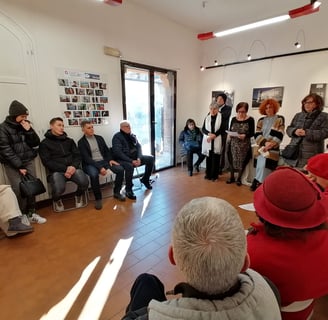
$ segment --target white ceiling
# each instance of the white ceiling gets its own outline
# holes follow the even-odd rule
[[[128,1],[147,10],[158,14],[174,21],[192,30],[197,34],[200,33],[225,30],[225,29],[273,17],[279,15],[286,14],[291,10],[309,4],[310,0],[219,0],[209,0],[205,1],[201,0],[123,0],[123,6],[125,1]]]

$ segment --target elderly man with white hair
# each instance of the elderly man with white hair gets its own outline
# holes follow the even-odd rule
[[[156,276],[149,274],[143,274],[138,277],[131,290],[131,300],[128,306],[123,320],[136,319],[140,320],[151,319],[161,320],[178,319],[201,319],[205,320],[218,319],[238,320],[242,319],[255,320],[270,320],[281,319],[278,300],[279,295],[272,283],[253,270],[249,269],[249,257],[246,250],[246,239],[243,225],[236,210],[226,200],[210,197],[203,197],[192,200],[183,207],[177,215],[173,228],[171,245],[169,249],[169,260],[179,268],[185,278],[185,282],[179,283],[173,290],[166,293],[182,296],[167,300],[164,290],[164,286]]]
[[[141,145],[137,139],[136,135],[131,132],[131,126],[129,121],[124,120],[120,122],[120,131],[115,134],[112,139],[112,144],[113,156],[115,160],[119,162],[121,166],[125,169],[126,197],[133,200],[136,200],[136,196],[132,189],[133,185],[132,181],[134,168],[145,164],[145,172],[141,180],[141,181],[148,190],[152,189],[150,182],[150,176],[152,172],[154,164],[154,160],[153,156],[149,155],[143,155]]]

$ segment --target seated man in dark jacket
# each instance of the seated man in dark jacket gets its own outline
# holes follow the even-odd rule
[[[102,195],[99,182],[99,174],[105,176],[107,173],[107,169],[109,169],[116,174],[114,190],[114,198],[115,198],[121,201],[125,201],[125,197],[120,193],[124,177],[124,169],[117,161],[113,160],[112,151],[107,145],[103,137],[99,135],[94,135],[94,127],[90,120],[83,120],[81,125],[84,135],[78,142],[78,146],[82,159],[83,170],[89,175],[93,192],[96,199],[95,208],[99,210],[102,208]]]
[[[74,140],[68,137],[64,130],[63,118],[57,117],[50,120],[50,129],[45,134],[45,139],[41,141],[39,148],[39,154],[43,164],[49,172],[48,180],[50,183],[52,190],[52,198],[55,202],[55,207],[56,211],[64,211],[64,207],[62,202],[61,197],[65,190],[66,182],[69,180],[75,183],[78,186],[75,197],[75,205],[78,208],[83,206],[82,194],[87,190],[89,182],[88,178],[81,168],[80,170],[81,159],[79,151]]]
[[[126,196],[130,199],[135,200],[136,197],[132,190],[133,182],[132,184],[133,174],[134,168],[145,164],[145,172],[143,177],[141,181],[147,189],[152,189],[152,186],[150,184],[150,176],[153,170],[154,160],[153,156],[149,155],[143,155],[142,152],[141,146],[137,139],[135,135],[131,133],[131,127],[129,121],[125,120],[120,123],[120,131],[115,134],[112,139],[112,146],[114,159],[118,161],[125,170]]]

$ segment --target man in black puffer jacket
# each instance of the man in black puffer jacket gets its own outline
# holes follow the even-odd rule
[[[30,174],[36,176],[33,160],[36,156],[37,152],[35,148],[39,145],[40,141],[39,137],[32,127],[30,121],[27,120],[28,110],[23,104],[15,100],[10,104],[9,113],[4,122],[0,124],[0,161],[4,164],[4,168],[13,190],[18,200],[20,208],[23,214],[26,214],[31,222],[42,223],[46,222],[46,219],[39,216],[35,210],[35,197],[29,198],[22,198],[19,186],[22,175]]]
[[[48,182],[49,180],[52,190],[52,198],[55,202],[55,209],[57,212],[64,211],[64,206],[62,202],[61,197],[65,190],[66,182],[69,180],[73,182],[78,186],[75,195],[75,206],[78,208],[83,206],[83,201],[82,196],[88,187],[89,183],[88,178],[81,168],[81,157],[75,141],[67,136],[67,135],[64,131],[64,123],[62,118],[57,117],[50,120],[50,129],[45,134],[45,139],[40,143],[39,154],[43,164],[49,170]]]

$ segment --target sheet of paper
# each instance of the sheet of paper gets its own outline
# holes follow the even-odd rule
[[[230,131],[226,130],[226,133],[230,136],[234,137],[238,137],[238,133],[233,131]]]
[[[254,207],[253,203],[247,203],[249,204],[245,204],[239,205],[240,208],[248,211],[253,211],[253,212],[255,211],[255,207]]]

